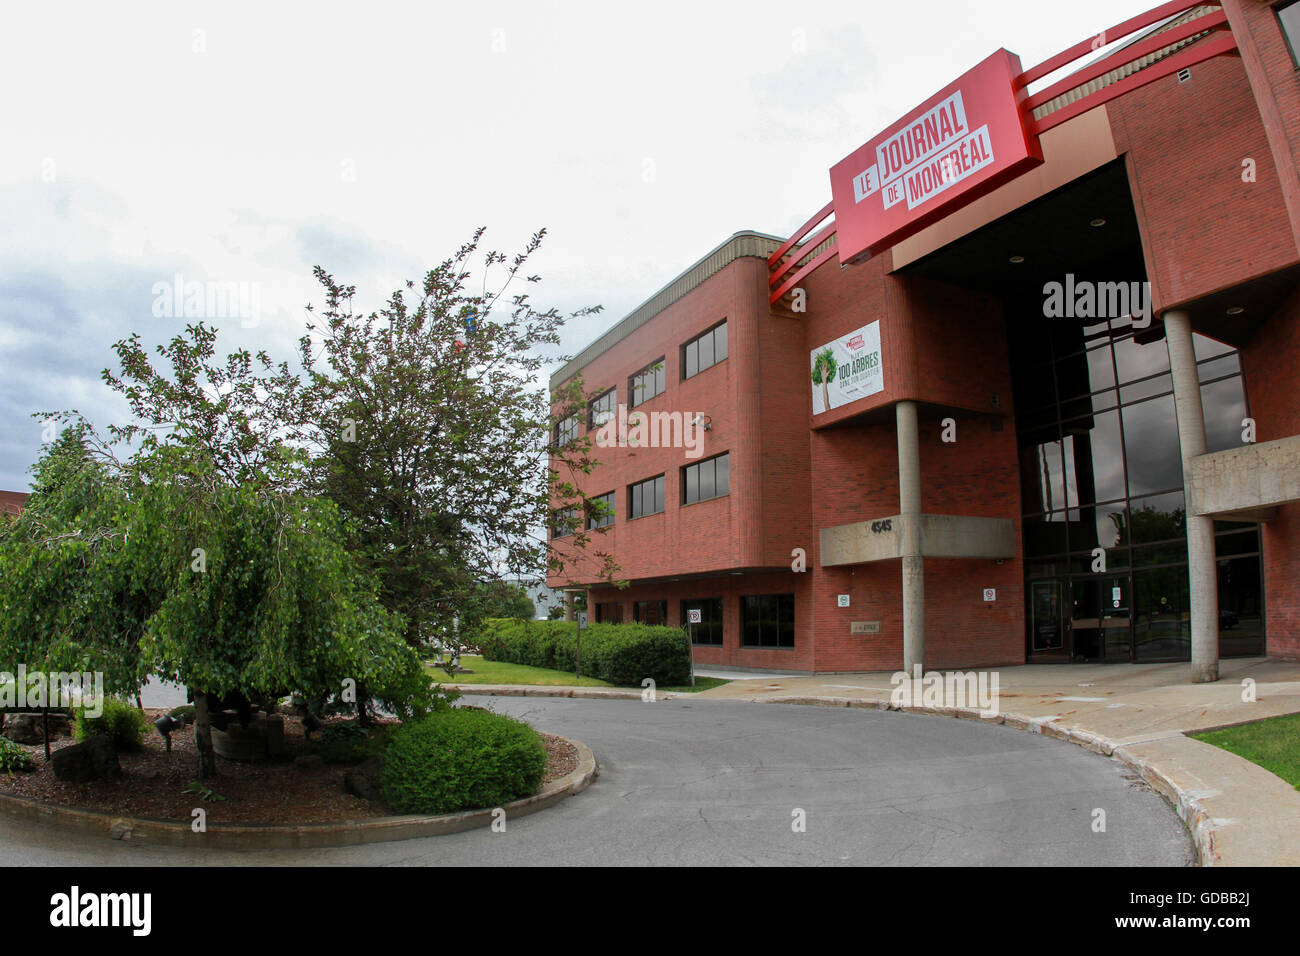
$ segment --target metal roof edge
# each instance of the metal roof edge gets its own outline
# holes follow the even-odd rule
[[[751,230],[743,230],[735,233],[682,272],[582,350],[550,377],[552,388],[573,377],[585,366],[734,261],[745,257],[766,259],[784,242],[782,238]]]

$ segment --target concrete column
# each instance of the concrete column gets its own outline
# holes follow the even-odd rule
[[[924,670],[925,630],[924,577],[920,535],[921,494],[919,452],[918,415],[916,402],[903,401],[896,404],[902,546],[903,645],[904,668],[910,675],[917,664]]]
[[[1219,675],[1219,619],[1217,595],[1217,571],[1212,517],[1197,516],[1191,479],[1191,462],[1195,457],[1205,454],[1207,446],[1202,403],[1194,350],[1190,316],[1182,310],[1170,310],[1162,314],[1169,357],[1181,451],[1187,529],[1192,643],[1192,681],[1197,683],[1218,681]]]

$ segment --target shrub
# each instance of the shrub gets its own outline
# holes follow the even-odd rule
[[[117,698],[104,697],[102,715],[95,717],[88,716],[85,708],[76,708],[74,735],[77,740],[82,742],[96,735],[106,735],[111,737],[114,749],[120,751],[137,751],[142,749],[147,726],[144,714],[134,706]]]
[[[196,717],[196,710],[195,705],[191,704],[177,706],[168,713],[172,718],[183,718],[187,726],[191,726],[195,723]]]
[[[322,729],[321,740],[326,743],[353,743],[365,740],[367,736],[365,729],[355,722],[344,721],[346,722],[330,722]]]
[[[643,679],[650,678],[662,686],[680,685],[688,682],[690,673],[690,643],[686,631],[676,628],[635,624],[594,624],[583,630],[581,649],[581,674],[621,685],[638,687]],[[578,641],[576,625],[572,622],[488,619],[474,637],[485,659],[569,671],[573,671],[577,662]]]
[[[381,753],[385,748],[394,725],[380,724],[367,729],[354,721],[330,721],[324,726],[319,737],[305,743],[301,753],[318,755],[326,764],[356,764]]]
[[[35,769],[35,763],[29,752],[24,748],[4,737],[0,737],[0,770],[7,773],[20,772],[28,772]]]
[[[548,757],[539,735],[526,724],[509,717],[487,711],[453,709],[401,727],[393,736],[385,754],[380,779],[384,800],[401,813],[441,814],[498,806],[535,793],[544,774]]]

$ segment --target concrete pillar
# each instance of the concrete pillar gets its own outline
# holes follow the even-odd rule
[[[920,535],[921,494],[919,452],[918,415],[916,402],[904,401],[896,405],[902,547],[903,647],[904,668],[909,674],[917,664],[924,670],[925,632],[924,577]]]
[[[1213,518],[1195,516],[1196,504],[1192,498],[1191,463],[1194,458],[1205,453],[1207,447],[1202,403],[1194,350],[1190,316],[1180,309],[1163,312],[1163,318],[1173,386],[1182,463],[1188,546],[1188,563],[1192,642],[1191,659],[1192,681],[1197,683],[1218,681],[1219,675],[1219,617],[1217,595],[1217,571],[1214,539]]]

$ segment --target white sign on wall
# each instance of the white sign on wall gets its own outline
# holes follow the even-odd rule
[[[846,594],[839,594],[837,597],[837,607],[850,607],[850,595]]]
[[[996,602],[996,588],[983,588],[983,600],[986,602]]]
[[[810,352],[810,370],[813,414],[818,414],[880,392],[884,389],[879,320],[869,324]]]

